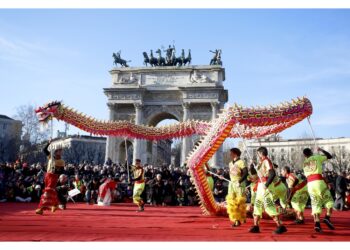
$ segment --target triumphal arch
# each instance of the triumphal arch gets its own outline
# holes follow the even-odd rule
[[[174,119],[180,122],[192,119],[209,121],[215,118],[220,110],[228,100],[228,93],[222,84],[225,80],[225,70],[220,64],[204,65],[172,64],[169,63],[170,57],[165,59],[163,64],[141,67],[128,67],[128,65],[118,68],[113,68],[110,72],[112,79],[111,87],[104,88],[104,92],[108,98],[109,116],[109,120],[128,120],[141,125],[155,126],[164,119]],[[126,157],[125,150],[132,151],[132,157],[133,161],[138,158],[142,160],[142,163],[156,164],[157,151],[154,146],[155,142],[137,139],[131,140],[125,138],[107,137],[106,158],[111,158],[113,162],[124,162]],[[181,164],[185,163],[187,155],[192,149],[199,137],[194,135],[193,137],[182,138],[181,153]],[[211,160],[211,165],[219,167],[223,166],[223,159],[222,150],[221,148]],[[145,59],[145,63],[151,63],[146,53]]]

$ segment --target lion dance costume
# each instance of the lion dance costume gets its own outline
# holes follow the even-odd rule
[[[98,190],[98,205],[101,206],[110,206],[111,203],[113,199],[113,193],[115,190],[117,186],[117,182],[111,179],[112,178],[108,178],[103,182],[105,183],[101,184]]]
[[[53,155],[53,159],[52,160],[51,155],[48,149],[50,144],[47,144],[44,151],[48,158],[47,171],[45,175],[44,184],[45,182],[45,188],[43,193],[41,196],[39,206],[35,213],[42,215],[45,209],[51,209],[52,212],[55,212],[58,206],[59,202],[56,189],[57,184],[59,176],[63,173],[65,162],[60,158],[56,159],[55,155],[56,151]],[[55,150],[52,147],[51,150]]]
[[[228,194],[226,198],[227,206],[227,212],[229,215],[230,221],[234,224],[231,226],[235,227],[240,226],[246,219],[246,202],[245,187],[246,183],[245,182],[247,178],[248,174],[248,170],[245,165],[244,160],[240,159],[241,151],[237,148],[232,148],[230,153],[235,155],[234,159],[229,164],[230,177],[230,181],[228,189]]]

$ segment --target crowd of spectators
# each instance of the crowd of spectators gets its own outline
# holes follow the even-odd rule
[[[75,202],[85,202],[91,204],[97,203],[98,189],[101,184],[108,178],[112,178],[117,181],[117,186],[113,201],[116,202],[132,202],[133,183],[131,182],[132,174],[130,171],[128,176],[127,166],[108,162],[104,165],[95,165],[84,163],[77,165],[67,163],[64,169],[64,173],[68,178],[68,185],[70,189],[76,188],[80,190],[80,194],[74,197]],[[155,167],[147,164],[144,166],[146,187],[143,196],[144,200],[149,204],[166,206],[167,205],[178,205],[182,206],[189,205],[197,205],[198,203],[194,187],[190,181],[190,177],[186,169],[172,166],[163,166]],[[44,179],[46,166],[40,163],[29,165],[25,163],[18,162],[10,163],[0,164],[0,202],[39,202],[41,194],[44,188]],[[222,193],[219,197],[225,197]]]
[[[112,178],[116,180],[118,184],[113,198],[113,202],[132,202],[133,182],[128,177],[127,166],[120,164],[116,164],[108,161],[103,165],[95,165],[84,163],[76,165],[70,164],[65,164],[64,173],[68,178],[68,185],[70,189],[78,188],[81,193],[73,198],[77,202],[85,202],[88,204],[95,204],[97,200],[99,186],[108,178]],[[157,206],[193,206],[198,204],[195,188],[190,180],[190,176],[187,169],[173,166],[155,166],[144,164],[146,186],[143,195],[143,199],[149,204]],[[44,188],[44,178],[46,166],[39,163],[30,165],[19,162],[11,163],[0,164],[0,202],[39,202],[41,193]],[[350,206],[350,172],[342,172],[338,174],[334,171],[326,171],[323,176],[327,182],[335,201],[335,208],[339,210],[348,209]],[[229,183],[214,176],[214,188],[213,193],[216,201],[221,202],[225,201]],[[213,169],[213,171],[227,179],[230,179],[228,167],[220,169]],[[302,171],[295,171],[299,177],[303,178]],[[249,201],[249,190],[247,190],[248,194],[248,203]],[[129,176],[133,177],[130,171]]]

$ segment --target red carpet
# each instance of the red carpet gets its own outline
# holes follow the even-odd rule
[[[232,229],[227,218],[202,216],[198,207],[146,207],[146,211],[142,213],[135,213],[136,207],[131,204],[115,204],[110,207],[99,207],[94,205],[76,204],[68,204],[68,209],[64,211],[59,210],[55,213],[48,212],[42,216],[34,214],[37,204],[8,203],[0,203],[0,241],[350,241],[350,211],[344,212],[335,212],[332,220],[337,230],[330,232],[323,223],[324,234],[317,234],[313,232],[313,225],[310,214],[310,210],[306,211],[307,216],[306,225],[292,225],[291,221],[285,222],[289,231],[283,235],[273,235],[274,223],[270,220],[262,220],[261,234],[251,234],[246,231],[252,224],[252,219],[248,219],[247,223],[239,228]]]

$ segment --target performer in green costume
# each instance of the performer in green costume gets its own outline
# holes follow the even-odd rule
[[[320,152],[324,154],[314,154],[310,148],[304,148],[303,152],[305,159],[303,166],[304,173],[307,178],[308,185],[308,192],[311,198],[312,214],[314,218],[315,226],[314,228],[317,233],[322,231],[320,223],[320,215],[322,212],[323,205],[327,211],[323,222],[327,225],[329,229],[333,230],[335,229],[330,220],[332,209],[334,202],[329,189],[322,175],[322,164],[328,159],[332,159],[332,155],[328,152],[320,148],[318,148],[319,153]]]
[[[266,147],[259,147],[257,151],[258,157],[260,162],[257,169],[259,180],[255,202],[253,216],[254,214],[254,226],[250,228],[249,232],[254,233],[260,233],[259,223],[262,216],[263,210],[270,216],[271,216],[276,223],[277,227],[274,233],[281,234],[287,232],[287,228],[283,225],[276,207],[274,203],[274,184],[279,181],[276,177],[276,173],[271,161],[268,157],[268,151]]]
[[[296,213],[296,217],[297,217],[295,221],[296,224],[304,224],[304,216],[303,214],[309,197],[307,189],[307,181],[299,178],[294,174],[292,173],[291,172],[290,168],[286,166],[282,170],[282,175],[286,178],[286,182],[288,187],[288,196],[287,203],[291,203],[292,207]]]

